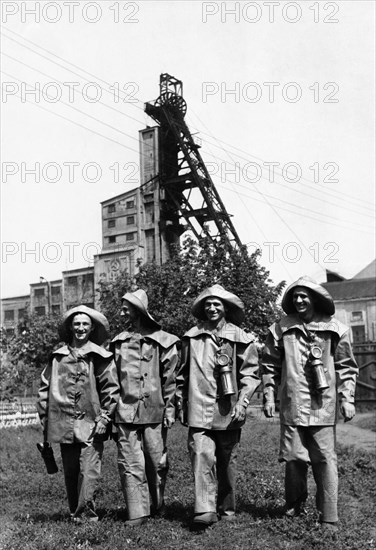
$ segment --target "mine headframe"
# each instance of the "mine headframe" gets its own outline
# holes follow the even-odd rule
[[[179,234],[190,228],[197,238],[208,236],[211,241],[215,242],[221,239],[229,249],[240,249],[242,244],[229,215],[217,191],[209,173],[199,152],[200,145],[196,143],[184,119],[187,109],[187,104],[183,97],[183,83],[169,74],[165,73],[160,75],[160,94],[157,100],[145,103],[145,112],[157,122],[160,128],[159,133],[160,147],[160,187],[165,197],[161,204],[161,217],[174,233]],[[185,223],[181,224],[182,218]]]

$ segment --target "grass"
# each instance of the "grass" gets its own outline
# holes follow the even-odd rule
[[[59,450],[54,450],[61,471],[55,476],[46,476],[44,466],[35,445],[42,437],[38,427],[12,428],[2,431],[1,464],[2,492],[0,550],[126,550],[130,549],[161,550],[179,549],[220,550],[267,549],[280,550],[321,550],[329,548],[335,550],[359,550],[376,548],[374,484],[376,466],[372,455],[349,449],[339,448],[339,498],[340,532],[336,539],[323,535],[318,525],[314,502],[314,484],[311,477],[307,516],[291,520],[281,516],[283,501],[283,468],[277,462],[279,428],[276,422],[250,418],[243,430],[239,462],[238,485],[238,520],[232,524],[221,522],[199,535],[189,530],[189,523],[193,508],[193,486],[188,454],[186,448],[187,429],[177,424],[171,429],[169,440],[170,470],[166,492],[167,509],[165,518],[153,519],[141,527],[133,528],[124,526],[125,511],[116,466],[116,446],[112,441],[106,444],[102,479],[98,500],[101,521],[96,524],[73,525],[69,520]]]
[[[376,432],[376,416],[374,412],[370,412],[372,413],[367,413],[362,415],[356,416],[355,417],[353,423],[355,425],[360,428],[364,429],[368,429],[373,431]]]

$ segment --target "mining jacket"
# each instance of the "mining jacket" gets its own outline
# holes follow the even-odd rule
[[[290,314],[270,327],[264,350],[261,370],[265,399],[270,399],[271,393],[275,396],[280,385],[280,422],[287,425],[304,426],[334,425],[336,421],[337,399],[353,403],[355,394],[355,386],[358,369],[351,348],[348,328],[332,316],[322,316],[305,325],[297,314]],[[320,392],[316,389],[311,365],[309,359],[313,335],[314,341],[322,350],[322,361],[329,387]]]
[[[41,375],[41,386],[38,394],[37,409],[42,423],[47,431],[47,438],[49,442],[62,443],[87,442],[93,437],[96,422],[100,419],[105,425],[109,422],[115,411],[119,394],[119,385],[115,365],[112,354],[93,342],[89,341],[81,348],[74,349],[66,345],[53,352],[50,362]]]
[[[116,336],[112,341],[110,347],[114,354],[120,385],[120,397],[115,416],[115,423],[151,424],[161,423],[165,417],[173,421],[175,420],[175,405],[176,371],[178,362],[177,337],[161,330],[142,329],[142,333],[125,331]]]
[[[187,415],[187,422],[190,427],[202,428],[213,430],[225,430],[238,429],[244,422],[233,422],[231,414],[237,401],[247,407],[252,395],[261,382],[258,376],[258,354],[253,336],[247,333],[232,323],[224,322],[217,331],[209,330],[205,323],[201,323],[188,331],[184,336],[182,342],[182,358],[177,380],[177,404]],[[221,349],[230,357],[231,376],[235,394],[231,396],[222,396],[219,368],[216,361],[216,355]]]

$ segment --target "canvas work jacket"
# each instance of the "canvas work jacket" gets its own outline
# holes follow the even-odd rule
[[[280,418],[282,424],[298,426],[334,425],[336,421],[337,397],[350,403],[354,402],[356,378],[359,372],[351,348],[348,328],[333,317],[325,316],[306,324],[296,314],[290,314],[270,327],[264,350],[261,370],[265,399],[274,398],[280,385]],[[321,392],[317,390],[311,364],[309,359],[312,341],[322,349],[322,358],[326,379],[329,387]]]
[[[218,330],[209,330],[204,322],[192,328],[184,335],[182,343],[182,358],[177,380],[177,399],[178,407],[187,413],[187,420],[190,427],[218,430],[225,430],[238,429],[244,422],[233,422],[231,415],[237,402],[247,406],[252,395],[261,382],[258,376],[258,353],[253,337],[232,323],[224,322]],[[220,379],[219,367],[216,361],[216,355],[221,349],[230,357],[231,377],[235,393],[231,396],[224,396]]]
[[[173,421],[175,420],[175,405],[176,371],[178,359],[177,343],[179,339],[175,336],[161,330],[145,329],[142,333],[125,331],[114,338],[111,343],[111,349],[114,354],[120,385],[120,397],[115,416],[115,423],[151,424],[161,423],[165,417]]]
[[[109,422],[115,411],[119,395],[119,385],[115,365],[112,354],[89,340],[82,348],[74,349],[66,345],[53,352],[49,365],[44,369],[41,375],[41,386],[38,394],[37,409],[42,423],[47,431],[47,438],[49,442],[58,443],[88,442],[93,436],[96,422],[101,419],[104,424]]]

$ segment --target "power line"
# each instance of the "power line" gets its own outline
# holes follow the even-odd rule
[[[92,133],[103,138],[132,151],[138,153],[138,151],[131,148],[101,133],[91,129],[86,126],[75,121],[71,119],[44,107],[38,103],[28,101],[25,97],[25,101],[32,104],[41,109],[54,115],[75,125],[87,130]],[[1,73],[11,78],[18,80],[17,78],[2,70],[1,69]],[[19,94],[18,97],[22,97]]]
[[[195,129],[199,132],[210,137],[214,137],[219,143],[223,143],[228,146],[247,155],[247,157],[251,157],[264,163],[264,160],[243,150],[209,134],[196,128]],[[346,202],[350,202],[357,201],[362,203],[366,203],[363,200],[348,194],[343,193],[332,190],[335,197],[337,192],[338,196],[339,194],[338,199]],[[248,161],[248,159],[237,153],[232,153],[236,156],[244,160]],[[315,184],[315,182],[306,178],[302,177],[301,179],[311,184]],[[223,146],[210,142],[214,146],[223,150]],[[316,191],[323,192],[321,188],[312,187],[312,189]],[[371,210],[373,210],[367,206],[363,206],[359,203],[359,207]],[[203,137],[203,141],[207,143],[210,141],[204,138]],[[344,198],[343,199],[344,195],[350,199],[349,201]],[[323,191],[329,194],[328,190]],[[281,169],[276,168],[276,172],[277,171]],[[279,174],[282,175],[282,172]]]
[[[301,194],[315,200],[320,200],[320,198],[311,194],[305,192],[295,188],[291,188],[289,185],[281,183],[280,181],[276,182],[272,182],[266,177],[261,175],[260,179],[264,180],[269,183],[274,183],[274,184],[287,189],[291,192]],[[369,217],[374,218],[374,215],[359,211],[349,207],[338,204],[338,202],[332,202],[326,198],[324,203],[330,204],[338,208],[347,210],[356,214]],[[210,156],[222,162],[227,162],[223,158],[213,154],[214,153],[206,153]],[[360,205],[354,205],[366,209],[368,208]],[[233,166],[236,167],[237,163],[233,161]],[[278,174],[279,177],[283,177],[282,174]],[[257,182],[249,182],[254,184]],[[238,181],[233,183],[238,184]],[[314,189],[315,192],[319,190]],[[206,140],[205,143],[209,143]]]
[[[248,207],[248,205],[243,202],[242,204],[245,206],[251,217],[254,221],[258,229],[259,229],[261,233],[267,241],[269,240],[265,234],[262,228],[261,228]],[[278,258],[278,260],[283,268],[291,279],[293,277],[292,276],[289,271],[285,264],[284,264],[280,258]],[[236,196],[240,196],[240,192],[239,194],[236,190],[232,190],[238,195]],[[202,122],[198,116],[199,115],[195,115],[200,121],[202,125]],[[231,159],[231,155],[227,152],[228,155]],[[206,127],[207,127],[205,123],[203,123]]]
[[[342,227],[350,231],[354,231],[355,229],[348,226],[339,226],[339,225],[326,220],[320,220],[312,216],[294,211],[287,208],[278,206],[278,209],[283,210],[302,217],[312,219],[318,222],[327,224],[332,225],[336,227]],[[254,201],[261,202],[265,205],[265,200],[255,198],[245,193],[238,192],[219,184],[216,185],[228,191],[235,192],[238,194],[248,198]],[[372,230],[368,231],[364,229],[357,228],[356,231],[364,233],[373,234]],[[267,203],[274,211],[276,213],[274,206],[268,202]],[[293,232],[294,236],[300,240],[292,229],[287,225],[292,232]],[[280,220],[284,221],[281,217]]]
[[[19,37],[23,40],[32,44],[38,48],[42,50],[72,66],[87,74],[108,85],[109,83],[90,72],[70,62],[54,53],[23,37],[17,33],[9,29],[6,30]],[[23,47],[49,61],[76,75],[82,78],[82,75],[80,75],[74,71],[65,67],[56,61],[52,60],[19,42],[13,38],[5,35],[8,39],[13,41]],[[213,138],[219,142],[223,143],[227,145],[232,148],[242,152],[254,158],[263,161],[258,156],[252,155],[241,149],[231,145],[224,141],[217,138]],[[141,124],[143,124],[142,122],[127,114],[106,104],[100,102],[105,106],[131,119],[136,121]],[[13,58],[5,53],[9,57],[28,67],[41,73],[50,78],[52,78],[51,76],[46,74],[39,70],[29,66],[22,62]],[[204,141],[207,143],[211,143],[212,145],[221,149],[225,152],[228,153],[226,149],[222,145],[218,145],[207,140]],[[340,207],[343,208],[361,215],[359,211],[343,206]],[[303,194],[309,197],[312,196],[299,190],[294,190],[295,192]],[[232,153],[236,156],[244,160],[249,160],[244,157],[236,153]],[[337,201],[338,199],[335,194],[330,194],[327,189],[324,191],[330,196],[336,197]],[[285,184],[279,183],[279,185],[287,188],[291,191],[290,187]],[[202,133],[210,137],[214,137],[213,136],[203,131],[199,130],[201,134]],[[217,157],[213,154],[210,155],[214,158],[225,161],[221,157]],[[349,202],[343,198],[344,192],[339,199],[345,202]],[[310,183],[313,183],[302,176],[301,180],[302,179]],[[360,201],[360,199],[357,199],[348,195],[352,200],[356,200]],[[310,186],[314,191],[319,191],[315,187]],[[124,135],[128,135],[131,139],[136,139],[127,134],[124,133]],[[357,205],[361,208],[369,208],[359,205]],[[369,214],[362,214],[365,215],[372,216]],[[322,194],[322,189],[319,190]],[[262,177],[263,180],[267,178]],[[339,207],[336,203],[335,206]],[[111,94],[107,89],[107,92]],[[232,162],[235,164],[232,158]],[[101,122],[105,125],[106,123]],[[137,106],[137,108],[142,108]],[[317,200],[315,196],[314,198]],[[330,204],[334,204],[329,202]]]
[[[7,28],[7,30],[18,36],[27,42],[32,44],[38,48],[63,61],[68,64],[89,75],[108,86],[111,84],[97,76],[74,64],[57,55],[42,47],[14,32]],[[12,41],[16,43],[22,47],[54,64],[71,73],[89,82],[89,80],[73,70],[68,68],[54,60],[47,57],[40,53],[25,45],[13,38],[4,34],[3,34],[7,39]],[[119,113],[141,124],[145,124],[134,117],[123,112],[118,110]],[[138,106],[131,102],[127,102],[127,104],[132,105],[136,108],[140,109],[144,113],[143,108]],[[119,93],[125,94],[126,93],[120,90],[119,89]],[[142,102],[136,98],[134,98],[138,103]],[[110,91],[105,89],[106,92],[112,95]]]

